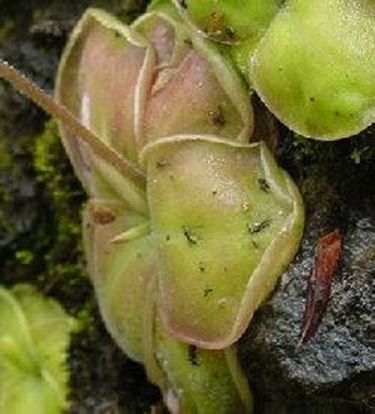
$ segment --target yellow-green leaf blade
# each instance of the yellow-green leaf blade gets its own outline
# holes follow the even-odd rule
[[[291,0],[274,19],[265,35],[259,44],[251,63],[250,77],[254,82],[255,89],[272,112],[291,129],[307,137],[325,140],[333,140],[351,136],[359,132],[375,121],[375,3],[362,0],[345,1],[337,0],[321,0],[317,1]]]
[[[255,310],[274,287],[278,277],[293,256],[299,244],[303,223],[303,208],[298,192],[285,172],[279,168],[264,145],[255,144],[251,146],[230,146],[223,143],[209,142],[191,137],[191,141],[186,140],[167,143],[156,148],[150,153],[148,191],[153,232],[158,249],[159,295],[159,304],[163,321],[171,335],[198,346],[216,349],[225,347],[236,341],[246,328]]]
[[[68,406],[68,369],[66,363],[66,354],[69,343],[70,334],[77,324],[62,308],[57,302],[45,298],[29,285],[17,285],[12,290],[0,289],[0,411],[6,413],[28,414],[33,411],[43,414],[55,414],[62,413]]]

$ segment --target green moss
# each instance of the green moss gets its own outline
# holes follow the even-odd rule
[[[10,31],[14,28],[14,23],[10,20],[6,19],[0,27],[0,42],[9,35]]]
[[[8,218],[6,206],[12,203],[12,196],[10,191],[3,183],[0,176],[0,235],[11,234],[14,230],[13,226]],[[11,162],[11,158],[4,145],[4,141],[0,136],[0,169],[2,172],[6,171],[10,168]]]
[[[34,165],[37,175],[37,180],[42,183],[45,183],[47,188],[55,203],[65,203],[71,200],[80,190],[76,184],[76,178],[67,176],[74,171],[70,171],[70,166],[63,150],[59,135],[58,127],[55,120],[49,120],[46,124],[43,132],[36,140],[34,155]]]
[[[22,263],[26,265],[30,264],[34,259],[34,254],[32,251],[28,250],[20,250],[16,252],[16,259],[20,261]]]
[[[11,158],[10,155],[7,150],[5,144],[5,140],[1,135],[0,137],[0,169],[2,170],[6,168],[9,168],[11,162]]]
[[[70,350],[69,363],[71,371],[70,382],[71,400],[73,404],[72,411],[79,410],[87,406],[88,413],[93,410],[92,405],[108,404],[114,394],[119,396],[118,407],[136,407],[136,412],[146,412],[147,408],[158,395],[154,396],[155,389],[147,384],[143,373],[138,366],[130,362],[114,344],[105,331],[97,311],[97,307],[91,284],[86,276],[86,265],[83,257],[81,237],[81,216],[82,204],[86,198],[67,158],[61,143],[56,121],[47,121],[44,132],[36,137],[33,155],[33,163],[41,197],[48,206],[51,222],[50,240],[44,255],[44,266],[37,278],[37,284],[40,289],[56,297],[76,316],[81,330],[74,335]],[[139,393],[139,382],[144,391]],[[98,355],[107,356],[98,360]]]
[[[77,298],[77,291],[83,290],[87,297],[88,287],[88,282],[85,277],[86,273],[83,257],[81,237],[81,213],[82,203],[85,198],[79,183],[75,177],[60,140],[57,123],[53,120],[47,122],[43,133],[37,137],[33,157],[36,178],[51,214],[51,241],[44,257],[44,269],[38,277],[38,282],[43,289],[55,289],[57,295],[67,301],[69,307],[77,311],[81,310],[82,300]]]
[[[339,183],[346,175],[351,175],[353,172],[367,175],[368,168],[374,164],[375,158],[375,146],[373,142],[375,134],[375,128],[371,127],[355,137],[355,139],[350,139],[339,142],[330,143],[322,142],[312,142],[299,135],[289,132],[283,134],[279,147],[279,153],[283,162],[287,159],[292,169],[297,168],[299,175],[304,177],[311,176],[317,176],[318,178],[327,173],[337,173],[336,181]]]

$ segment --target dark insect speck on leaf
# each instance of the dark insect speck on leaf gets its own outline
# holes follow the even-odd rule
[[[188,359],[192,365],[197,366],[199,365],[199,362],[197,352],[197,347],[194,345],[189,345],[188,348]]]
[[[192,47],[193,45],[192,41],[190,39],[186,38],[184,40],[184,44],[189,47]]]
[[[197,244],[198,240],[196,236],[193,234],[192,230],[185,226],[183,226],[183,233],[185,237],[189,243],[189,244],[193,245]]]
[[[272,221],[271,219],[267,219],[260,222],[252,224],[251,226],[249,223],[248,228],[248,230],[250,234],[256,234],[261,232],[270,226],[270,225]]]
[[[206,297],[211,293],[213,292],[213,289],[211,288],[208,288],[204,289],[204,297]]]
[[[263,178],[259,178],[258,181],[259,185],[261,190],[267,193],[270,192],[270,187],[267,181]]]
[[[208,114],[211,121],[214,125],[218,127],[222,127],[224,126],[226,122],[223,111],[222,107],[219,104],[216,110],[210,110]]]
[[[121,38],[122,36],[117,30],[113,30],[113,32],[116,38]]]
[[[228,27],[225,29],[225,33],[228,38],[228,39],[233,40],[235,36],[235,31],[232,27]]]
[[[163,158],[159,160],[158,160],[156,164],[156,167],[160,169],[167,167],[169,164],[167,160]]]
[[[255,249],[258,249],[259,247],[258,243],[253,240],[252,239],[252,244]]]

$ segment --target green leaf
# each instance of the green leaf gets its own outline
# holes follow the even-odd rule
[[[134,26],[161,48],[162,61],[146,104],[145,117],[145,145],[140,154],[141,161],[147,166],[148,187],[147,191],[153,237],[156,244],[159,297],[158,303],[166,329],[175,338],[205,348],[224,348],[236,341],[246,328],[255,310],[272,290],[285,265],[291,260],[299,244],[303,222],[303,208],[298,192],[287,175],[278,167],[264,145],[248,145],[251,114],[250,104],[238,75],[216,48],[187,25],[179,24],[173,16],[158,12],[145,14]],[[164,33],[159,44],[157,33]]]
[[[248,414],[252,412],[252,400],[247,381],[238,363],[234,347],[218,351],[209,351],[177,341],[167,334],[159,321],[156,322],[155,355],[157,361],[167,378],[167,386],[163,390],[165,402],[171,412],[182,412],[188,414]]]
[[[215,47],[174,16],[159,12],[150,12],[139,19],[133,27],[144,34],[150,41],[157,51],[157,58],[156,75],[146,103],[144,125],[144,133],[142,147],[151,146],[168,137],[193,133],[219,136],[232,141],[248,142],[253,126],[252,112],[246,88],[230,61],[219,54]],[[140,158],[142,164],[146,162],[145,156],[141,149]]]
[[[193,136],[189,139],[170,141],[153,148],[148,157],[148,192],[153,233],[158,250],[159,294],[159,305],[163,321],[172,336],[204,348],[220,349],[228,346],[240,337],[248,325],[254,312],[273,289],[278,278],[297,250],[302,235],[303,219],[303,207],[298,191],[287,174],[277,166],[273,157],[263,144],[236,146],[218,140]]]
[[[257,43],[280,8],[284,1],[280,0],[209,0],[205,1],[195,0],[186,0],[186,13],[180,7],[180,11],[187,16],[191,22],[212,40],[223,45],[221,48],[221,52],[230,56],[235,63],[238,69],[246,76],[248,71],[248,57],[253,51]]]
[[[375,121],[375,2],[366,0],[343,1],[339,0],[291,0],[275,18],[259,44],[251,62],[250,78],[253,80],[255,89],[267,106],[283,123],[296,132],[304,136],[322,140],[334,140],[351,136],[359,132]]]
[[[156,288],[156,271],[157,262],[155,245],[147,227],[140,219],[123,212],[121,205],[102,200],[92,200],[87,207],[85,215],[85,240],[90,272],[95,288],[102,316],[113,338],[129,357],[145,365],[149,379],[161,388],[166,403],[172,411],[175,405],[185,413],[251,413],[251,398],[246,380],[238,364],[234,349],[210,352],[180,342],[168,335],[158,318],[155,304]]]
[[[9,290],[0,287],[0,412],[11,414],[28,414],[33,413],[48,414],[61,413],[67,409],[69,405],[68,399],[66,355],[71,332],[77,327],[76,321],[65,313],[59,304],[51,299],[46,299],[31,286],[27,285],[18,285]]]
[[[154,58],[154,53],[145,40],[130,28],[106,13],[95,9],[89,9],[80,20],[73,33],[62,57],[57,78],[56,95],[58,101],[68,108],[87,127],[97,135],[114,151],[122,157],[123,164],[127,165],[127,170],[137,169],[137,140],[142,131],[142,112],[148,87],[151,80]],[[135,181],[130,174],[119,174],[105,158],[91,153],[90,148],[79,140],[66,125],[62,125],[62,135],[65,146],[77,173],[89,194],[96,197],[120,197],[137,211],[147,214],[143,184]]]
[[[284,1],[282,0],[209,0],[204,1],[198,0],[187,0],[186,3],[188,12],[191,18],[212,40],[228,42],[233,44],[239,41],[246,41],[250,39],[257,39],[267,26]]]
[[[127,210],[125,205],[119,202],[95,199],[89,202],[84,215],[84,241],[90,276],[94,285],[99,307],[107,328],[116,342],[127,355],[138,362],[144,362],[144,351],[145,319],[148,307],[152,307],[146,294],[149,285],[156,276],[155,269],[155,252],[148,222],[142,216],[136,215]]]

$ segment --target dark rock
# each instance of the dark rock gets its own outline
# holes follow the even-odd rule
[[[352,146],[361,144],[374,154],[375,129],[363,133],[356,144],[351,140],[326,145],[310,141],[293,143],[288,136],[280,146],[281,160],[287,163],[299,182],[305,199],[307,216],[304,238],[298,255],[283,276],[275,293],[256,314],[246,334],[240,342],[240,355],[256,395],[257,413],[365,413],[375,411],[375,327],[373,309],[374,303],[375,265],[375,187],[373,180],[375,169],[374,158],[357,164],[351,157]],[[327,311],[315,336],[306,344],[301,343],[300,336],[309,276],[314,266],[317,239],[335,228],[339,229],[343,237],[342,259],[333,282],[331,296]],[[303,153],[298,154],[298,145],[303,145]]]
[[[159,401],[160,395],[158,389],[147,382],[143,368],[125,357],[121,350],[114,344],[100,321],[100,317],[97,311],[92,313],[95,320],[95,329],[92,329],[92,325],[74,337],[70,355],[70,365],[72,373],[70,384],[72,405],[68,414],[90,414],[94,413],[101,414],[118,414],[122,413],[131,414],[145,413],[149,411],[149,407]]]

